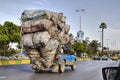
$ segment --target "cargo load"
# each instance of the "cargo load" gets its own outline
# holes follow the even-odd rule
[[[45,70],[49,68],[54,64],[54,60],[56,53],[58,53],[61,49],[62,51],[62,47],[59,46],[64,45],[70,43],[70,42],[72,38],[70,33],[69,35],[70,25],[66,24],[66,17],[62,14],[64,13],[59,13],[46,10],[26,10],[22,13],[21,18],[21,36],[22,34],[21,42],[29,57],[32,65],[32,68],[38,71]],[[58,48],[59,47],[61,48]]]

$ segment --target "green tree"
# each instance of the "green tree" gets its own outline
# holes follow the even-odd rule
[[[98,50],[99,44],[97,40],[92,40],[89,45],[87,51],[89,54],[90,55],[95,55],[96,54]]]
[[[3,54],[4,52],[4,56],[9,47],[9,43],[12,42],[18,42],[19,44],[21,36],[20,35],[20,26],[18,26],[11,22],[7,21],[6,22],[5,21],[3,25],[0,25],[0,46],[1,52],[0,50],[1,53],[0,54]]]
[[[104,29],[108,28],[107,27],[106,23],[102,22],[99,27],[100,28],[102,29],[102,53],[103,55],[103,51],[104,41]]]
[[[81,42],[74,41],[71,46],[71,50],[74,52],[76,52],[78,57],[82,56],[81,55],[81,52],[86,52],[86,45],[83,43],[79,43]]]

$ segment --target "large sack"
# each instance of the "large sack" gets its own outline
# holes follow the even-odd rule
[[[45,44],[45,46],[48,42],[50,38],[50,34],[46,31],[42,32],[38,32],[34,33],[33,38],[33,42],[35,46],[39,44]]]
[[[33,34],[25,34],[22,36],[21,43],[22,43],[24,47],[30,48],[34,48],[33,41],[32,42],[33,38]]]
[[[42,47],[42,52],[45,53],[43,52],[48,52],[56,50],[59,44],[59,41],[55,39],[50,39],[49,41],[43,49]]]
[[[61,22],[65,23],[66,21],[66,16],[62,16],[61,21]]]
[[[68,33],[70,29],[70,25],[66,24],[65,23],[64,29],[64,33],[67,34],[68,34]]]
[[[62,32],[59,34],[60,44],[67,44],[70,40],[69,35],[68,34],[64,34],[64,32]]]
[[[31,58],[40,58],[40,54],[38,50],[36,49],[27,49],[26,47],[26,51],[31,60]]]
[[[58,21],[58,25],[61,26],[62,29],[64,29],[65,23],[64,23],[60,21]]]
[[[31,24],[32,28],[32,32],[41,31],[48,30],[53,24],[54,23],[50,20],[46,19],[34,19],[36,20],[32,20]]]
[[[51,12],[46,10],[25,10],[22,14],[21,19],[22,21],[26,21],[34,19],[44,19],[42,18],[50,19],[51,17]]]
[[[48,52],[45,53],[42,53],[42,54],[44,58],[43,59],[45,60],[43,61],[46,66],[49,67],[52,65],[56,52],[56,50]]]
[[[66,20],[66,17],[62,15],[64,14],[62,13],[52,12],[51,15],[52,16],[51,19],[54,23],[54,24],[58,24],[60,22],[58,21],[65,22],[66,22],[65,18]]]
[[[37,19],[28,21],[22,23],[22,31],[21,29],[22,33],[22,34],[29,33],[34,33],[35,32],[48,30],[52,25],[54,23],[50,20],[46,19]]]
[[[73,34],[71,32],[69,35],[68,33],[70,41],[74,40],[73,39]]]
[[[34,69],[43,70],[47,69],[51,66],[52,66],[55,54],[56,54],[56,51],[52,51],[50,52],[42,53],[42,57],[36,59],[35,62],[32,62],[32,68]]]
[[[32,27],[21,27],[21,34],[23,34],[32,33],[31,28]]]
[[[21,34],[30,33],[31,33],[31,19],[30,21],[22,22],[21,27]]]
[[[51,27],[48,31],[52,39],[53,38],[57,39],[58,38],[59,30],[57,29],[57,25],[53,26],[51,26]]]
[[[29,20],[29,21],[22,22],[21,27],[31,27],[31,21],[33,20]]]
[[[59,20],[59,18],[58,13],[53,13],[50,15],[52,15],[51,20],[55,23],[53,24],[57,24]]]

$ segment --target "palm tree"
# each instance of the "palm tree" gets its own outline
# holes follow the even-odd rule
[[[88,52],[90,56],[95,55],[97,54],[98,48],[99,45],[98,40],[92,40],[89,44],[88,48],[87,49]]]
[[[106,27],[107,25],[103,22],[101,23],[99,28],[102,28],[102,55],[103,53],[103,39],[104,35],[103,37],[104,29],[108,28]]]

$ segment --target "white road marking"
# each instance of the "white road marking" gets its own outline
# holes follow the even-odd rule
[[[0,79],[7,78],[6,76],[0,76]]]

